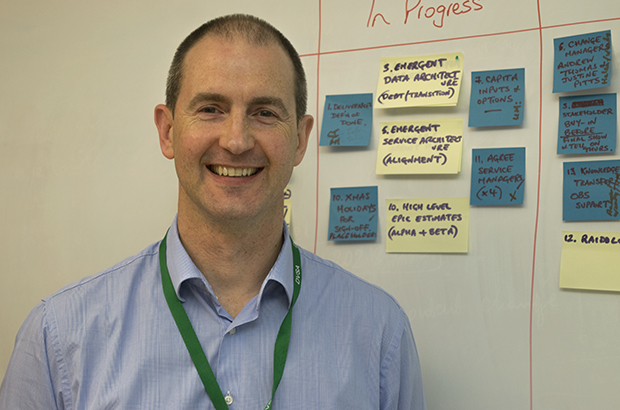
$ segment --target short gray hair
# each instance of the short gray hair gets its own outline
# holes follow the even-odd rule
[[[306,77],[300,57],[291,43],[280,31],[265,21],[251,15],[235,14],[216,18],[205,23],[187,36],[181,43],[176,51],[169,70],[166,87],[166,104],[171,111],[173,115],[180,92],[183,75],[183,66],[185,58],[190,49],[200,40],[206,36],[211,34],[231,39],[240,37],[252,44],[265,45],[275,43],[281,46],[290,58],[294,68],[294,88],[297,122],[306,114],[307,104],[307,88]]]

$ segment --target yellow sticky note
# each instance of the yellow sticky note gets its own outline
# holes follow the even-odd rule
[[[375,100],[375,108],[381,108],[424,106],[456,106],[462,81],[463,63],[463,53],[450,53],[436,55],[408,57],[385,57],[380,59],[380,72]]]
[[[288,226],[290,226],[291,220],[291,190],[290,186],[287,186],[284,192],[284,219]]]
[[[430,199],[386,199],[387,215],[386,253],[468,253],[469,207],[469,198],[432,198]]]
[[[612,291],[620,291],[620,233],[563,231],[560,273],[560,288],[566,288]]]
[[[376,174],[455,174],[461,171],[461,163],[463,142],[462,138],[463,122],[461,118],[387,122],[380,124],[381,136],[377,153]]]

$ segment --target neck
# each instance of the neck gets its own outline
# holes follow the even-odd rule
[[[216,223],[190,218],[179,212],[178,221],[179,235],[184,246],[190,257],[209,283],[220,303],[233,318],[259,292],[263,282],[277,258],[283,244],[282,227],[282,219],[258,224],[250,224],[238,221],[220,221]]]

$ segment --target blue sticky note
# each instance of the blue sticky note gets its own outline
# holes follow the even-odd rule
[[[327,95],[325,103],[319,145],[322,146],[368,146],[369,144],[372,127],[372,108],[373,96],[371,92],[364,94],[336,95]]]
[[[554,69],[553,92],[568,92],[603,87],[610,85],[611,77],[611,63],[612,57],[611,30],[597,32],[554,39]]]
[[[617,115],[616,104],[616,94],[599,94],[595,95],[560,97],[560,106],[558,136],[557,154],[592,154],[611,153],[615,152],[616,142]]]
[[[363,241],[376,240],[377,236],[377,224],[378,216],[377,212],[378,196],[378,186],[361,187],[331,188],[330,197],[329,231],[328,236],[328,240],[340,241]]]
[[[525,174],[525,147],[501,148],[472,149],[472,161],[470,205],[523,205]]]
[[[563,167],[564,171],[563,190],[563,221],[608,220],[620,220],[620,213],[618,205],[618,200],[620,196],[620,160],[608,160],[605,161],[564,162]]]
[[[524,68],[514,69],[472,72],[472,88],[470,96],[469,127],[501,126],[522,125],[524,109]]]

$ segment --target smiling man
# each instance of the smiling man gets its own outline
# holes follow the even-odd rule
[[[313,122],[310,115],[296,116],[294,64],[274,38],[256,38],[258,28],[246,21],[247,39],[231,31],[234,27],[225,27],[198,40],[185,55],[177,100],[156,107],[155,114],[163,154],[170,159],[174,158],[179,182],[178,230],[185,249],[206,278],[222,306],[234,317],[258,292],[268,272],[275,262],[282,246],[283,193],[294,166],[299,164],[304,156]]]
[[[177,50],[169,73],[166,104],[154,108],[162,155],[174,161],[179,181],[178,214],[164,239],[111,268],[65,288],[40,302],[19,331],[13,356],[0,391],[0,409],[192,409],[198,408],[235,409],[425,409],[419,362],[408,318],[392,297],[336,265],[294,245],[283,222],[283,193],[294,167],[303,160],[314,119],[306,113],[306,82],[300,59],[289,41],[272,26],[251,16],[235,15],[211,20],[188,36]]]

